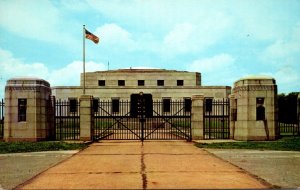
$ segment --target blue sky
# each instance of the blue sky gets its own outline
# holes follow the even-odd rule
[[[4,87],[7,79],[17,76],[35,76],[48,80],[52,86],[71,85],[79,85],[79,75],[82,70],[82,28],[84,23],[89,31],[100,37],[100,43],[96,45],[90,40],[86,41],[86,71],[107,70],[108,60],[112,69],[135,67],[147,67],[202,72],[202,85],[225,85],[232,86],[234,81],[248,75],[268,75],[274,77],[277,81],[279,92],[300,91],[300,0],[294,0],[191,0],[133,0],[129,1],[97,0],[0,0],[0,97],[3,97]]]

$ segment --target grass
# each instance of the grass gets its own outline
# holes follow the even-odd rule
[[[191,127],[191,123],[188,121],[178,121],[172,122],[171,120],[172,125],[173,125],[179,128],[190,128]]]
[[[275,141],[253,141],[233,142],[212,143],[211,144],[203,143],[196,143],[196,146],[200,148],[204,148],[225,149],[246,149],[267,150],[271,150],[292,151],[300,151],[300,137],[286,137]]]
[[[96,121],[95,119],[95,129],[98,130],[96,129],[100,130],[104,130],[111,127],[114,123],[116,125],[118,124],[111,121]]]
[[[83,149],[87,147],[89,145],[82,143],[72,143],[53,141],[44,141],[42,142],[0,142],[0,154],[8,153],[12,153],[31,152],[48,151],[67,150],[72,150]]]
[[[57,127],[56,130],[56,140],[79,140],[80,132],[80,128],[78,127],[71,128],[61,127]]]

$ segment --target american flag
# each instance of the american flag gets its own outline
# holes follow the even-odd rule
[[[98,44],[99,40],[99,38],[98,37],[87,30],[85,28],[85,36],[86,38],[91,40],[95,43]]]

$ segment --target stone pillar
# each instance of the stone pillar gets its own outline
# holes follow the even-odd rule
[[[47,107],[50,100],[51,91],[50,84],[46,81],[42,79],[34,78],[13,78],[8,80],[5,88],[5,107],[4,140],[7,141],[31,141],[33,142],[48,139],[50,136],[49,130],[50,126],[47,120]]]
[[[203,130],[204,130],[203,125],[203,111],[204,95],[193,95],[192,98],[192,106],[191,121],[192,135],[192,139],[195,140],[204,139]]]
[[[49,135],[49,140],[56,140],[56,136],[55,121],[55,104],[56,100],[54,96],[50,96],[50,98],[48,102],[47,103],[47,124],[49,127],[49,131],[48,129]]]
[[[82,95],[80,98],[80,140],[85,141],[92,141],[93,139],[94,124],[94,120],[93,103],[93,96],[89,95]]]
[[[229,94],[230,102],[230,139],[234,139],[235,135],[235,126],[237,118],[237,100],[234,95],[235,94],[231,94],[230,96]]]
[[[252,77],[242,78],[234,83],[233,94],[231,97],[232,101],[235,101],[236,106],[237,110],[237,114],[236,121],[230,123],[234,126],[231,126],[232,130],[233,138],[237,140],[275,140],[277,137],[277,131],[276,133],[278,127],[276,118],[277,112],[277,87],[276,82],[273,78],[269,77],[261,76],[254,76]]]

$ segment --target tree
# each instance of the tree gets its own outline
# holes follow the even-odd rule
[[[278,97],[278,106],[279,110],[278,115],[279,122],[288,123],[296,123],[298,118],[297,113],[297,100],[299,92],[292,92],[287,95],[283,94],[279,94]]]

